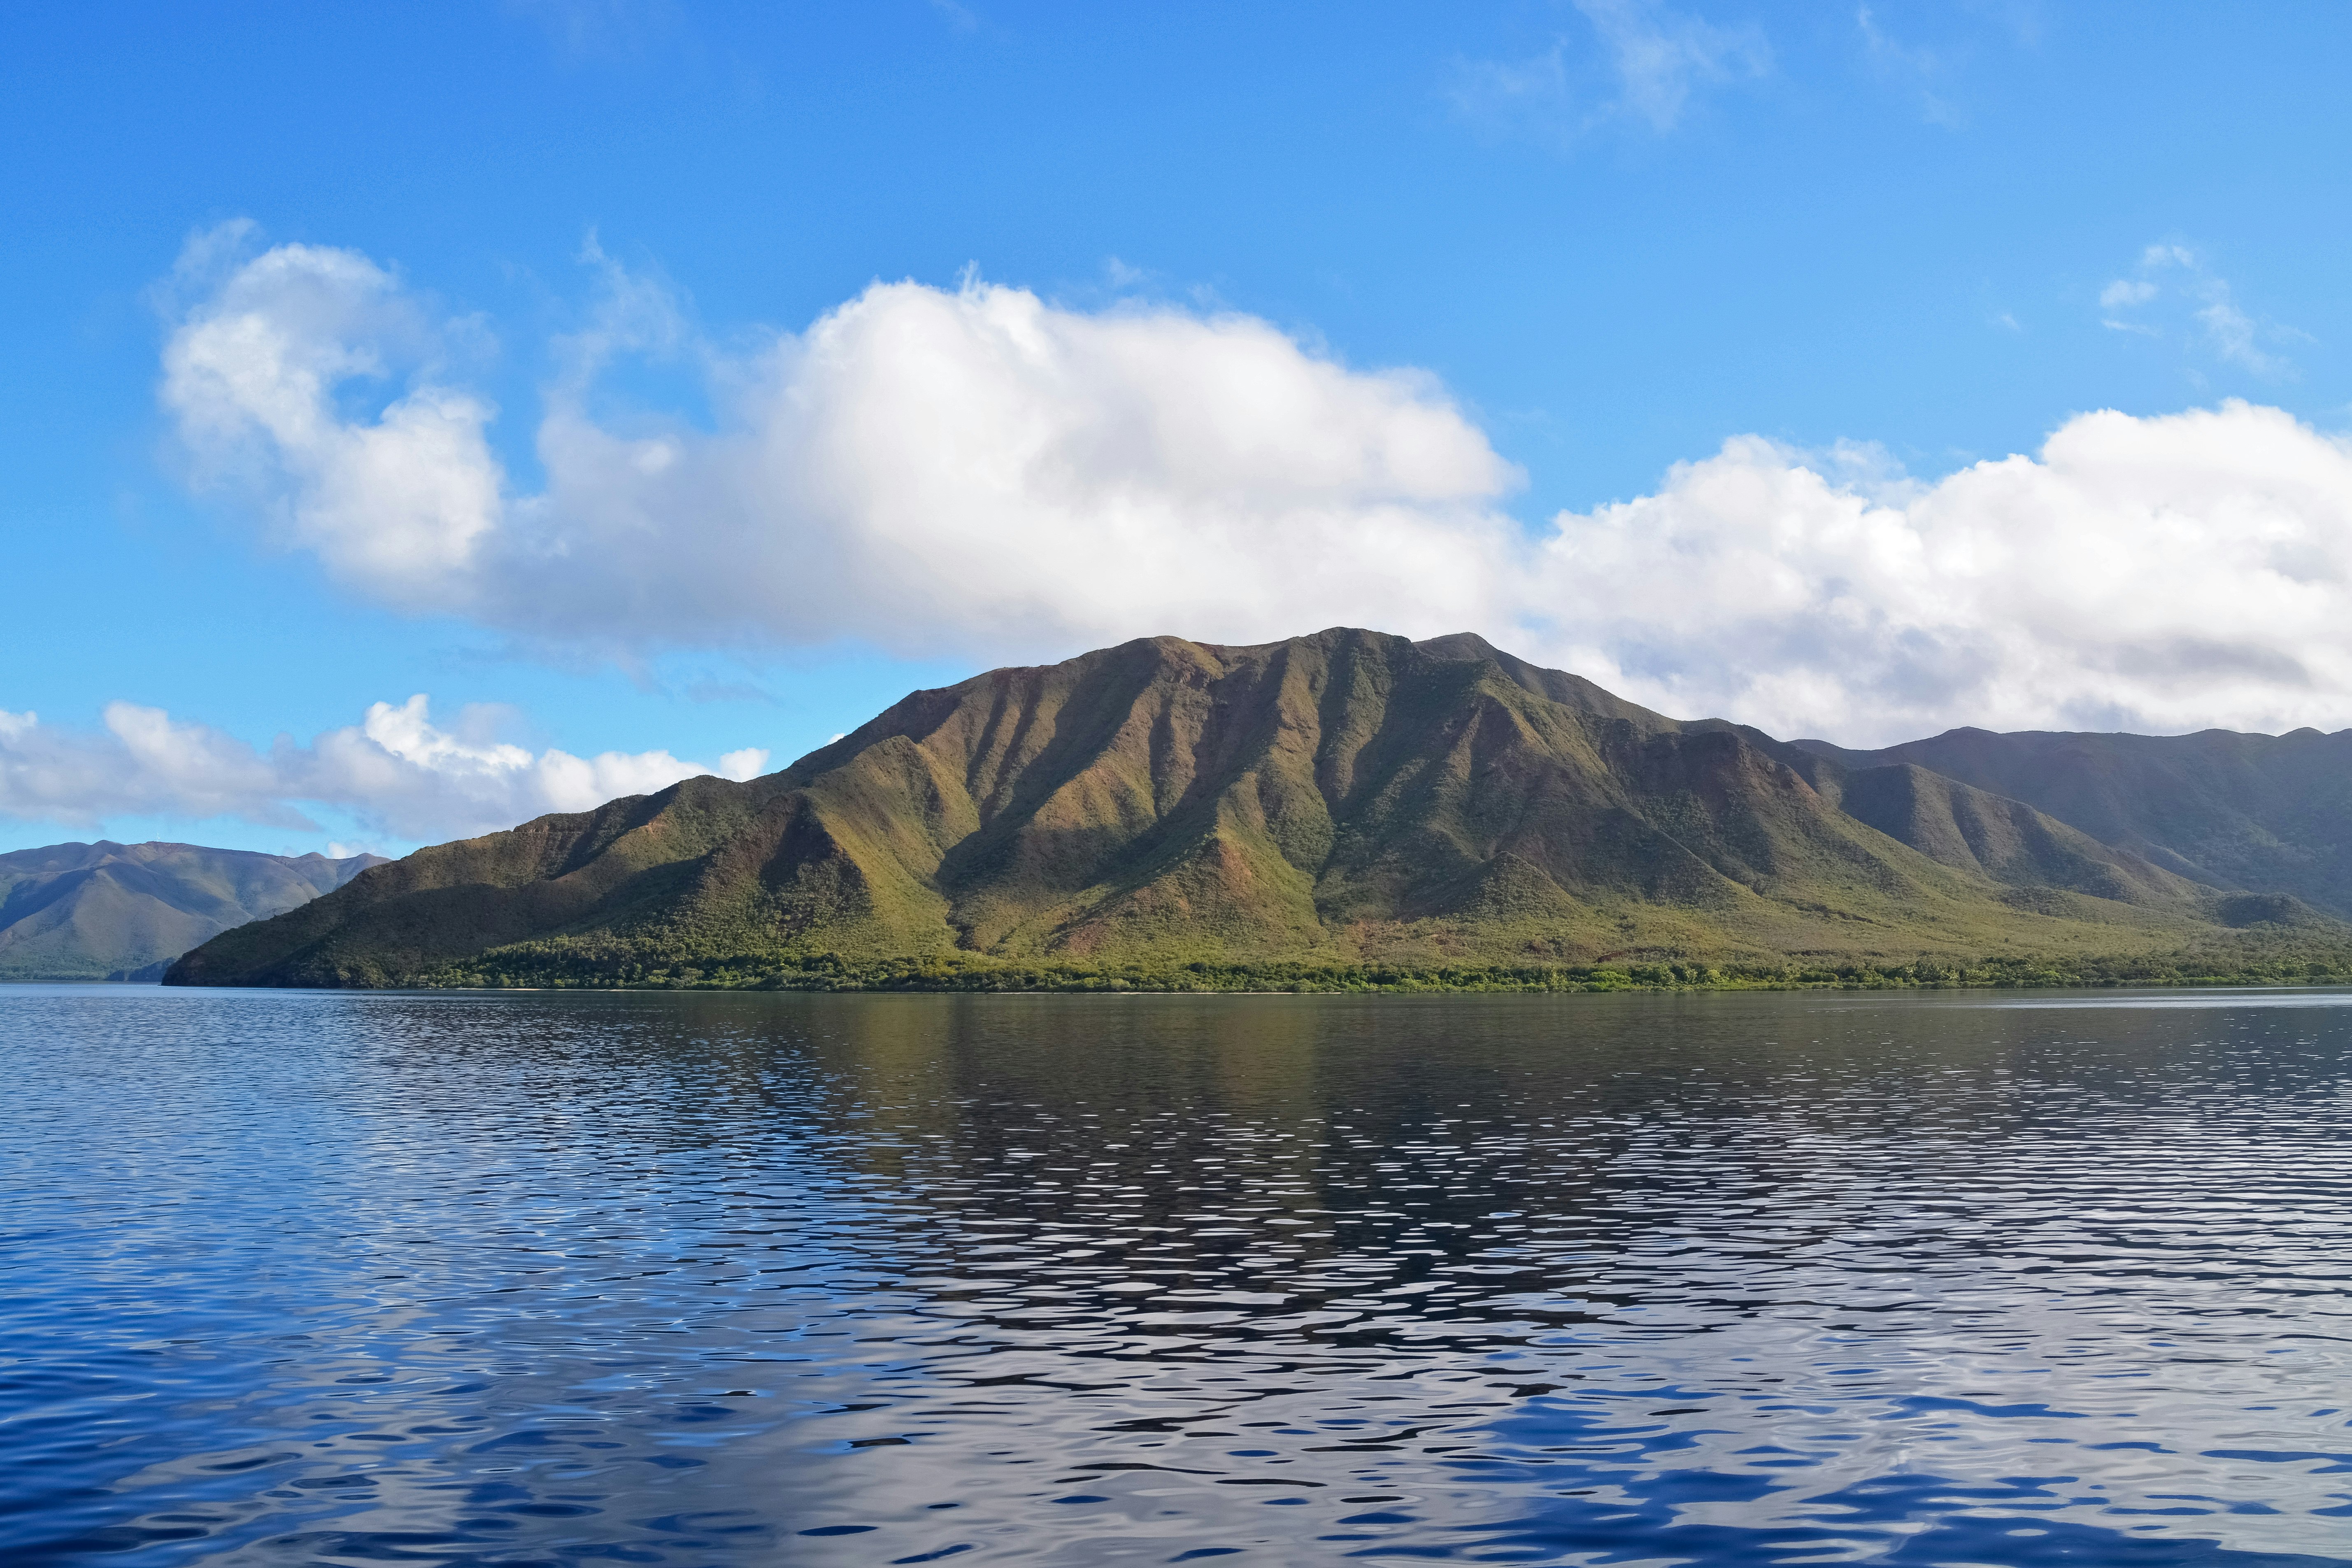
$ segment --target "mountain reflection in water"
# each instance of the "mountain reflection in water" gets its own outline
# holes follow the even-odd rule
[[[243,994],[18,986],[0,993],[11,1100],[0,1160],[8,1276],[0,1320],[0,1558],[11,1563],[807,1563],[1406,1561],[2242,1564],[2352,1561],[2352,1005],[2013,1005],[2021,996],[1834,994],[1311,998]]]

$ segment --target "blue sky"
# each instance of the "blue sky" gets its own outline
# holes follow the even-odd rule
[[[934,3],[713,6],[605,1],[507,5],[16,7],[2,21],[6,373],[0,381],[8,626],[0,680],[1,848],[106,834],[285,849],[409,846],[705,765],[779,766],[915,688],[1149,633],[1256,640],[1346,620],[1419,634],[1464,626],[1666,708],[1868,742],[1965,723],[2162,729],[2352,725],[2347,425],[2346,9],[2336,6],[1549,5],[1128,8]],[[404,402],[437,410],[433,442],[369,444]]]

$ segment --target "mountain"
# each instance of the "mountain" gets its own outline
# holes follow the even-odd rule
[[[740,784],[711,778],[412,854],[299,910],[219,935],[173,967],[170,984],[347,984],[772,980],[811,964],[957,957],[1066,964],[1588,963],[1636,955],[1874,960],[2015,953],[2130,953],[2172,949],[2221,928],[2224,894],[2143,851],[2116,847],[2027,804],[1906,762],[1829,755],[1720,721],[1677,722],[1464,635],[1424,641],[1337,628],[1266,646],[1218,647],[1161,637],[910,695],[858,730],[774,774]]]
[[[175,957],[226,929],[285,911],[332,890],[383,858],[367,854],[337,860],[312,854],[294,858],[167,843],[70,843],[0,854],[0,980],[156,980]]]
[[[2220,889],[2288,896],[2337,916],[2352,917],[2352,730],[2327,734],[2307,728],[2279,736],[2210,731],[2179,736],[2027,731],[2008,734],[1960,729],[1876,752],[1848,751],[1820,741],[1799,741],[1794,746],[1847,770],[1907,763],[2022,802],[2122,853]]]

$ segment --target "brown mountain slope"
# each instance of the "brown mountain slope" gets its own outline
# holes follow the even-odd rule
[[[1586,714],[1623,719],[1639,733],[1730,731],[1792,768],[1832,805],[1942,864],[1979,874],[2007,887],[2066,889],[2109,900],[2210,912],[2212,889],[2162,868],[2127,849],[2113,848],[2029,806],[1901,762],[1857,768],[1829,760],[1817,742],[1784,743],[1753,729],[1719,721],[1676,721],[1627,701],[1579,676],[1533,666],[1495,647],[1475,634],[1456,634],[1416,645],[1441,657],[1490,659],[1517,684]]]
[[[1159,637],[911,695],[857,731],[776,774],[741,785],[711,779],[415,854],[311,905],[215,939],[173,971],[178,983],[374,984],[631,963],[968,953],[1087,963],[1400,960],[1583,961],[1636,951],[1763,955],[2138,950],[2197,929],[2199,889],[2124,863],[2032,811],[1939,784],[1875,813],[1919,847],[1842,808],[1761,737],[1722,723],[1681,724],[1460,637],[1420,644],[1365,631],[1336,630],[1271,645],[1232,648]]]

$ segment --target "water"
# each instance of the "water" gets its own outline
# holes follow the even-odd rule
[[[2352,995],[1659,995],[1431,999],[389,995],[1,988],[0,1560],[30,1563],[804,1564],[1409,1562],[2086,1563],[2352,1563]]]

